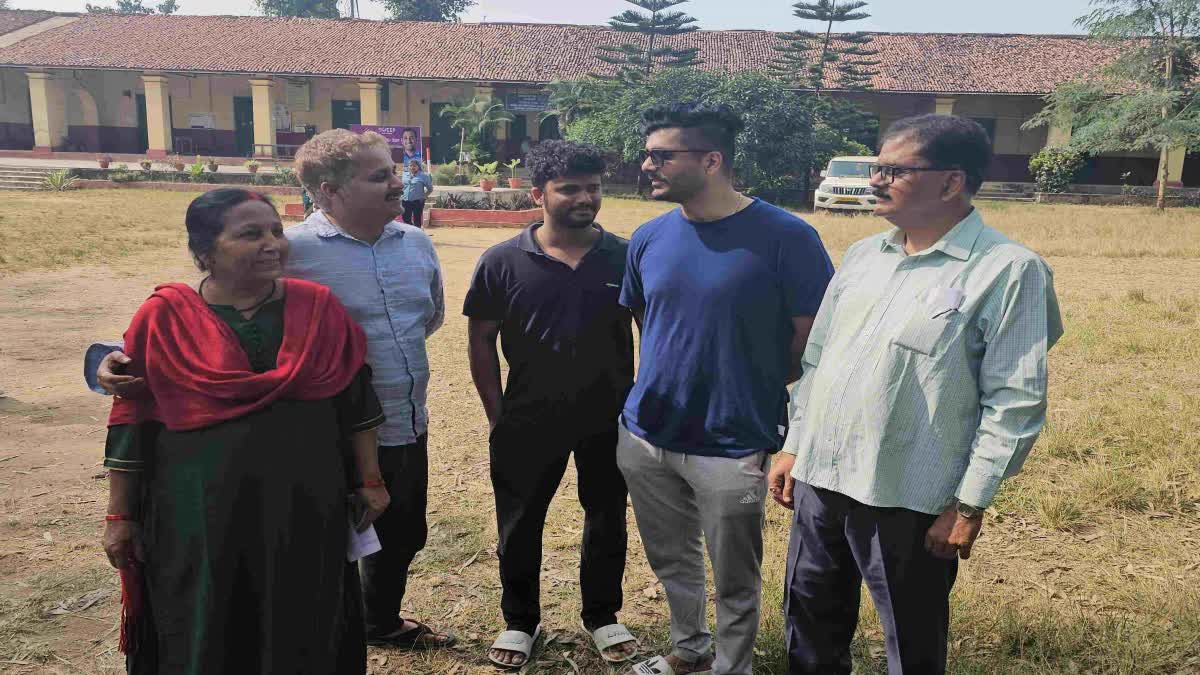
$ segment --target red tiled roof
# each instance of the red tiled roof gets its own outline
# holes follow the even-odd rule
[[[56,16],[55,12],[43,11],[10,10],[12,11],[0,11],[0,35],[4,35],[14,31]]]
[[[576,79],[591,73],[612,73],[614,67],[595,58],[598,45],[627,42],[631,38],[604,27],[548,24],[473,24],[215,16],[131,16],[84,14],[76,21],[0,50],[0,65],[75,68],[158,70],[176,72],[219,72],[542,83],[555,79]],[[1089,72],[1115,55],[1113,46],[1078,36],[876,33],[873,45],[882,63],[873,84],[877,90],[899,92],[1045,94],[1064,81]],[[774,58],[779,36],[769,31],[700,31],[668,39],[672,46],[699,48],[704,68],[727,73],[761,69]]]

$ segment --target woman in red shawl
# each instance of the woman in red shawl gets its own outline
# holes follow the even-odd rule
[[[366,657],[357,575],[347,560],[349,524],[363,530],[389,503],[378,468],[376,428],[384,418],[371,385],[364,334],[326,287],[281,277],[289,247],[278,215],[266,197],[240,189],[216,189],[191,203],[186,218],[190,249],[206,278],[197,285],[161,285],[136,313],[124,338],[131,374],[145,379],[147,392],[135,399],[114,399],[104,460],[110,471],[110,499],[103,544],[112,564],[122,571],[126,618],[122,644],[131,673],[214,675],[224,673],[304,674],[363,673]]]

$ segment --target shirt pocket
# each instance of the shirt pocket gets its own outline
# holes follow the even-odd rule
[[[949,344],[956,338],[963,319],[961,313],[955,308],[942,305],[921,305],[917,313],[908,320],[893,340],[894,344],[902,348],[928,356],[935,356],[944,352]]]

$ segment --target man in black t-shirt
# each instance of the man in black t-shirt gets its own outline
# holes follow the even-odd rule
[[[464,314],[469,317],[470,370],[490,425],[490,471],[496,502],[499,538],[498,553],[503,594],[501,604],[507,627],[488,652],[489,659],[501,666],[518,667],[527,661],[540,631],[540,579],[543,529],[549,504],[560,483],[572,451],[577,469],[579,501],[585,513],[580,573],[583,623],[606,662],[624,662],[636,654],[637,641],[615,618],[621,606],[626,550],[626,486],[616,463],[617,419],[633,380],[632,314],[618,303],[629,242],[604,231],[594,220],[601,204],[601,176],[606,164],[597,148],[564,141],[546,141],[532,149],[526,161],[533,181],[532,198],[543,207],[544,217],[512,239],[490,248],[480,259],[465,300]],[[511,370],[502,393],[497,335]]]

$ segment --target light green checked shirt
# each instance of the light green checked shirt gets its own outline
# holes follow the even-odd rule
[[[901,507],[929,514],[941,513],[951,496],[976,507],[989,506],[1002,480],[1018,472],[1043,427],[1047,405],[1047,352],[1063,332],[1050,268],[1040,257],[986,225],[976,209],[929,249],[913,255],[905,254],[903,233],[897,229],[852,244],[830,284],[815,320],[804,356],[805,373],[792,392],[793,413],[784,451],[796,455],[793,478],[875,506]]]

